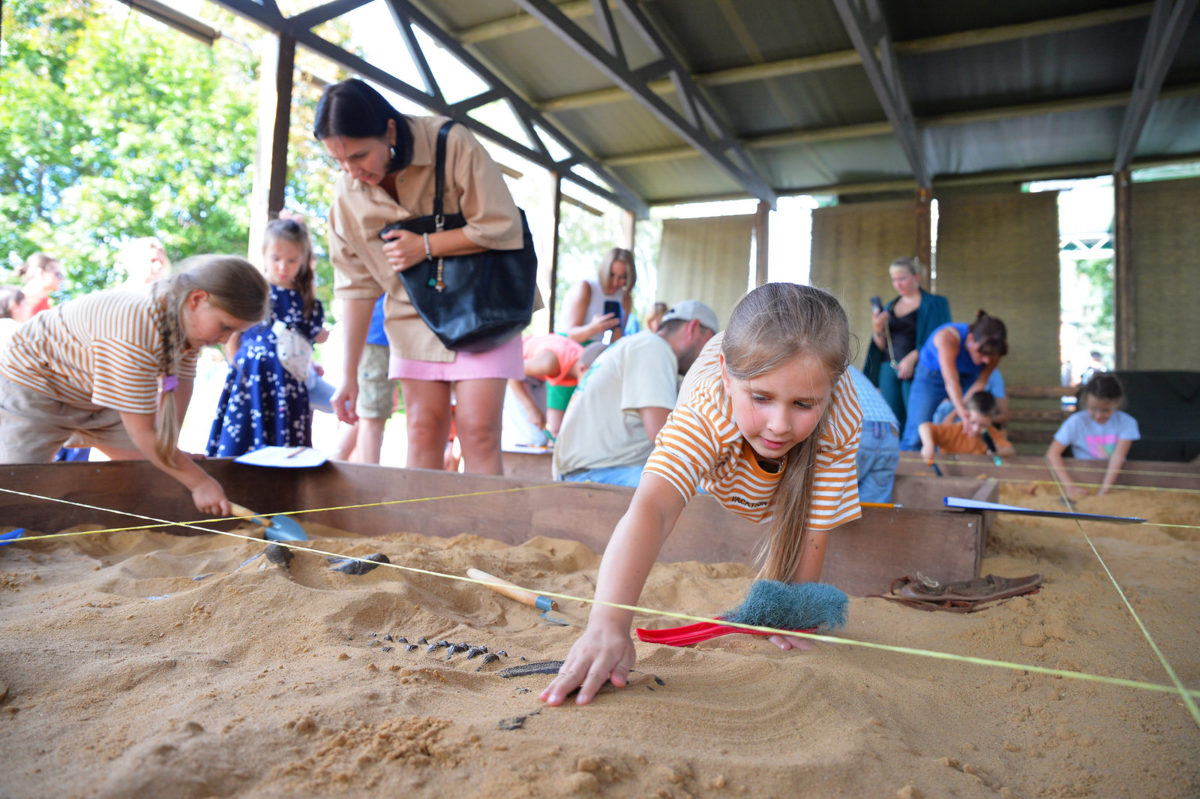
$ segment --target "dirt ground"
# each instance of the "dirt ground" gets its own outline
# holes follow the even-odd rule
[[[809,652],[780,652],[758,637],[730,635],[685,650],[639,643],[636,678],[626,690],[605,689],[590,706],[545,708],[536,700],[549,675],[501,677],[500,669],[562,658],[587,617],[583,603],[563,603],[570,626],[547,624],[536,612],[476,585],[384,566],[359,577],[331,571],[325,556],[300,551],[287,570],[257,557],[263,545],[235,538],[132,531],[0,546],[0,797],[257,797],[407,794],[444,797],[664,796],[1034,797],[1200,796],[1200,728],[1179,695],[848,645],[824,644]],[[1187,688],[1200,689],[1200,491],[1123,489],[1079,503],[1084,512],[1139,516],[1180,527],[1104,524],[1001,514],[994,525],[982,573],[1045,575],[1043,590],[975,614],[927,613],[874,598],[854,598],[844,638],[1169,685],[1150,638]],[[313,549],[355,555],[384,551],[395,564],[461,576],[472,565],[526,586],[590,597],[600,557],[579,544],[541,538],[513,547],[470,535],[438,540],[404,528],[398,512],[396,534],[370,539],[309,525]],[[743,564],[656,565],[641,601],[645,607],[709,615],[738,604],[755,575]],[[1045,486],[1004,484],[999,501],[1033,507],[1059,508]],[[486,645],[497,661],[402,643],[400,638]],[[1112,582],[1117,582],[1146,630],[1141,630]],[[645,615],[638,623],[669,627],[672,621]]]

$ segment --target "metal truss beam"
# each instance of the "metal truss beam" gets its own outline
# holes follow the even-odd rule
[[[1122,123],[1113,170],[1114,175],[1128,169],[1152,107],[1158,99],[1162,84],[1181,43],[1185,31],[1197,5],[1197,0],[1155,0],[1140,57],[1131,98]]]
[[[833,0],[843,24],[861,59],[865,71],[878,99],[894,129],[901,148],[909,162],[919,187],[930,188],[930,181],[911,108],[900,75],[897,61],[885,20],[878,0]]]
[[[292,17],[283,17],[272,0],[265,0],[265,4],[249,0],[210,0],[216,4],[243,16],[276,33],[292,37],[297,43],[435,113],[454,119],[478,134],[643,218],[648,217],[648,206],[642,198],[629,188],[606,167],[577,146],[570,137],[508,86],[489,68],[467,51],[435,22],[406,0],[386,0],[400,35],[413,55],[426,87],[418,88],[317,35],[312,28],[366,4],[371,0],[335,0]],[[469,116],[469,112],[484,103],[478,96],[453,105],[445,99],[412,31],[414,23],[493,88],[483,96],[487,102],[502,99],[509,103],[534,146],[530,147]],[[554,137],[570,154],[564,159],[554,159],[534,127]],[[584,166],[608,183],[608,188],[571,171],[575,166]]]
[[[618,42],[617,31],[606,11],[605,0],[597,0],[597,23],[605,39],[614,43],[606,46],[589,35],[550,0],[514,0],[517,4],[646,108],[677,135],[704,155],[750,194],[774,207],[777,200],[776,194],[754,165],[750,157],[718,120],[718,116],[691,76],[647,19],[638,5],[630,0],[612,0],[636,33],[655,51],[656,60],[649,65],[635,69],[630,67]],[[647,86],[647,82],[665,75],[672,81],[682,112],[676,111]]]

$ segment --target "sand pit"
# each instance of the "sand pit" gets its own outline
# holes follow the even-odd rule
[[[535,611],[474,585],[382,567],[358,577],[331,572],[324,557],[299,552],[286,572],[260,558],[238,568],[263,545],[222,536],[183,537],[153,532],[122,532],[0,547],[0,795],[7,797],[240,797],[389,795],[496,797],[614,796],[1193,797],[1200,795],[1200,730],[1178,696],[847,646],[825,645],[806,653],[781,653],[759,638],[729,635],[685,650],[639,644],[640,664],[629,689],[606,689],[588,707],[543,708],[536,698],[548,675],[501,679],[499,668],[562,657],[580,628],[549,625]],[[1163,683],[1169,680],[1073,521],[1001,515],[994,526],[983,572],[1012,576],[1038,571],[1047,578],[1042,591],[972,615],[921,612],[877,599],[853,598],[847,638]],[[1184,685],[1200,689],[1200,530],[1183,528],[1088,524],[1085,528]],[[541,538],[513,547],[470,535],[438,540],[407,531],[371,539],[310,525],[314,548],[355,555],[384,552],[396,563],[458,575],[475,566],[521,584],[590,597],[599,556],[577,543]],[[754,577],[747,565],[685,563],[656,565],[642,600],[645,606],[702,614],[736,605]],[[1200,492],[1129,490],[1083,500],[1079,510],[1200,526]],[[508,653],[497,662],[405,646],[398,637],[472,643]],[[1031,496],[1023,484],[1006,484],[999,501],[1053,509],[1045,485]],[[587,609],[564,601],[562,614],[580,626]],[[672,621],[647,617],[640,622],[667,627]]]

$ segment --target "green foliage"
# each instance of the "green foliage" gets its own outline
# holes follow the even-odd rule
[[[243,43],[261,36],[261,29],[227,14],[221,27],[238,35],[219,38],[211,48],[117,4],[100,0],[9,0],[3,4],[3,61],[0,65],[0,253],[12,266],[39,249],[58,257],[67,271],[66,294],[83,293],[112,285],[120,279],[112,266],[120,245],[132,237],[158,236],[173,261],[204,252],[246,253],[251,213],[250,202],[256,145],[258,52]],[[307,216],[320,254],[324,240],[324,211],[333,183],[332,170],[310,135],[313,98],[297,91],[287,205]],[[327,264],[318,267],[318,290],[328,305],[332,277]]]
[[[1115,315],[1114,296],[1113,259],[1108,257],[1099,259],[1080,259],[1075,262],[1076,270],[1080,277],[1090,285],[1089,295],[1084,306],[1084,317],[1090,320],[1093,331],[1092,340],[1112,340]]]

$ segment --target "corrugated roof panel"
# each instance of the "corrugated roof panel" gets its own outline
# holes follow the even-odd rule
[[[901,57],[901,68],[915,115],[944,112],[949,109],[964,110],[998,104],[1021,103],[1130,90],[1136,69],[1147,22],[1139,21],[955,50]]]
[[[578,143],[597,157],[619,156],[685,146],[685,142],[654,115],[637,102],[628,101],[553,113],[550,118],[572,133]]]
[[[926,129],[922,134],[927,161],[935,183],[938,176],[1009,170],[1019,170],[1056,165],[1105,161],[1113,158],[1124,112],[1124,108],[1117,107]]]
[[[1135,150],[1135,155],[1141,157],[1195,154],[1200,153],[1200,94],[1187,97],[1161,100],[1153,108],[1148,118],[1142,135]]]
[[[1069,16],[1104,9],[1125,7],[1133,4],[1131,0],[1006,0],[1002,2],[965,2],[961,0],[884,0],[885,17],[894,42],[972,30],[1025,23],[1049,18]]]
[[[481,59],[502,69],[510,85],[530,100],[541,101],[584,92],[610,88],[615,85],[601,70],[579,55],[573,47],[554,34],[543,28],[535,28],[472,46]]]
[[[643,5],[647,15],[655,19],[684,50],[681,55],[690,69],[699,73],[851,48],[834,6],[827,0],[795,0],[788,2],[749,0],[658,0]]]
[[[649,204],[661,204],[690,201],[688,199],[723,197],[734,195],[745,196],[745,192],[725,172],[714,165],[705,157],[698,154],[694,157],[664,161],[647,162],[630,168],[614,167],[613,172],[647,200]]]
[[[824,142],[780,148],[754,149],[754,156],[764,167],[772,184],[785,193],[801,192],[807,188],[854,182],[868,182],[912,178],[912,173],[900,147],[893,136],[875,136],[860,139]]]
[[[815,129],[885,120],[885,115],[871,88],[865,73],[859,66],[709,88],[705,90],[716,104],[727,112],[739,137],[773,133],[791,129]]]

